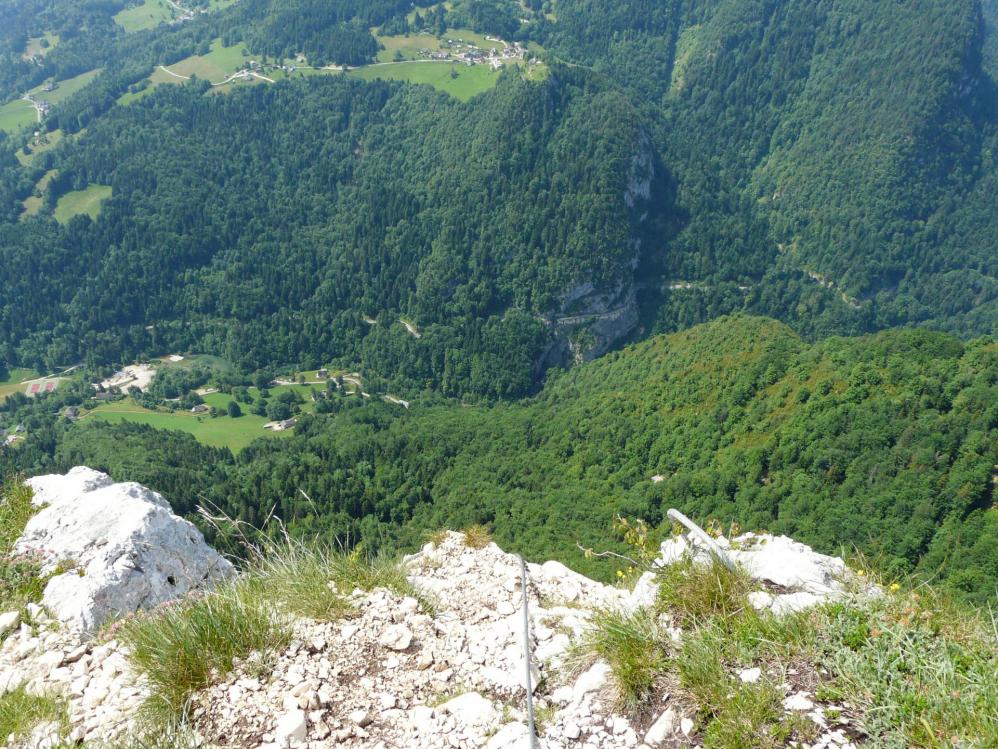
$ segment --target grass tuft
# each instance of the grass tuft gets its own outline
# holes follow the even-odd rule
[[[660,569],[657,576],[659,586],[658,603],[660,609],[669,611],[678,624],[696,626],[718,618],[729,619],[751,608],[746,595],[751,591],[751,579],[742,569],[731,570],[718,560],[714,559],[705,564],[694,562],[690,556],[679,561]]]
[[[183,716],[192,693],[214,682],[217,676],[230,673],[236,659],[244,659],[253,653],[272,654],[282,649],[290,639],[290,628],[286,622],[276,617],[270,604],[251,586],[241,581],[225,585],[213,593],[192,595],[182,600],[163,605],[150,612],[125,621],[120,626],[118,635],[129,650],[133,664],[148,680],[152,693],[147,705],[151,715],[160,717],[165,723]]]
[[[410,596],[419,601],[424,610],[433,613],[435,608],[433,600],[409,581],[402,567],[392,559],[364,557],[358,552],[348,553],[325,546],[312,545],[290,539],[266,545],[246,574],[246,584],[260,595],[290,613],[318,620],[336,620],[353,610],[346,597],[356,589],[369,591],[380,586],[402,596]]]
[[[42,559],[36,554],[14,554],[14,547],[30,519],[38,510],[32,503],[33,493],[27,485],[20,481],[11,481],[0,490],[0,611],[21,610],[28,602],[40,602],[47,580],[41,573]]]
[[[571,652],[569,659],[577,671],[601,657],[609,664],[618,695],[619,707],[633,711],[643,707],[655,684],[656,680],[665,670],[668,660],[663,638],[651,611],[641,608],[630,613],[611,610],[599,610],[593,613],[590,628]]]
[[[65,703],[51,696],[30,694],[22,686],[0,695],[0,736],[4,740],[13,734],[15,741],[27,737],[37,726],[50,722],[58,723],[64,731],[68,726],[68,713]]]
[[[463,531],[465,546],[474,549],[482,549],[493,541],[490,531],[486,526],[480,524],[476,524],[466,527]]]

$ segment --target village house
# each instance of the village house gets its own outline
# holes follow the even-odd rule
[[[210,411],[210,407],[205,404],[198,404],[191,408],[191,413],[196,414],[202,414],[206,413]]]

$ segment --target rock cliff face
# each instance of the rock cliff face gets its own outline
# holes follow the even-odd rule
[[[630,333],[639,322],[635,282],[633,272],[638,266],[642,247],[640,239],[634,238],[629,244],[630,258],[617,285],[599,289],[589,280],[579,282],[564,292],[558,309],[543,318],[552,331],[554,339],[542,356],[539,364],[542,369],[554,365],[570,365],[592,360],[607,352],[616,342]],[[655,164],[652,144],[646,134],[642,134],[635,147],[623,199],[631,213],[634,226],[638,226],[646,221],[655,173]]]
[[[593,611],[635,611],[656,601],[655,573],[646,573],[632,591],[591,581],[555,561],[526,565],[530,630],[525,653],[522,577],[519,559],[492,544],[470,549],[463,534],[449,532],[402,562],[408,580],[434,604],[430,611],[416,600],[379,588],[347,594],[355,615],[332,623],[295,618],[291,642],[265,670],[257,663],[240,664],[194,698],[190,715],[201,746],[264,749],[359,747],[481,747],[507,749],[530,747],[525,707],[528,652],[540,747],[603,749],[697,746],[693,706],[680,696],[661,695],[637,718],[618,711],[610,665],[599,658],[580,664],[571,659],[572,645],[591,628]],[[70,740],[96,742],[119,736],[131,726],[147,688],[129,669],[128,653],[110,636],[98,642],[81,635],[77,622],[97,622],[126,610],[153,605],[181,587],[164,581],[164,575],[198,585],[229,573],[229,568],[175,517],[168,533],[162,498],[136,485],[117,485],[88,469],[76,469],[67,476],[34,479],[38,500],[63,509],[66,522],[33,520],[29,538],[48,542],[60,554],[87,552],[85,574],[69,607],[57,596],[49,603],[71,614],[64,625],[46,607],[30,607],[31,625],[11,619],[0,634],[0,693],[24,684],[29,691],[61,694],[69,703]],[[749,534],[729,543],[729,553],[760,586],[752,605],[786,612],[843,594],[844,564],[785,538]],[[851,745],[815,696],[785,684],[785,709],[814,724],[820,747]],[[112,553],[101,557],[77,540],[82,516],[99,511]],[[657,565],[668,565],[687,555],[703,558],[704,552],[681,537],[664,542]],[[37,749],[66,731],[51,723],[15,746]],[[104,596],[86,579],[111,581]],[[682,628],[664,623],[672,639],[682,640]],[[745,681],[759,676],[748,672],[730,676]],[[90,510],[74,512],[73,503]]]

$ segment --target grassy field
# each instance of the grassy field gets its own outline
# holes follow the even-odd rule
[[[146,424],[155,428],[182,431],[192,434],[198,441],[210,446],[225,447],[237,452],[259,437],[290,435],[291,432],[271,432],[262,428],[267,419],[247,413],[235,420],[226,415],[213,418],[208,415],[197,415],[186,411],[170,412],[150,411],[139,406],[129,399],[117,402],[105,404],[84,416],[82,420],[100,420],[112,423],[129,422]],[[229,396],[224,396],[226,404]]]
[[[0,130],[11,134],[16,133],[29,126],[33,125],[38,121],[35,109],[29,102],[17,99],[0,106]]]
[[[406,81],[417,84],[428,84],[458,99],[465,101],[492,88],[498,79],[499,73],[484,65],[467,66],[463,64],[440,62],[406,62],[394,64],[374,65],[350,71],[348,75],[365,80],[383,79]]]
[[[18,149],[16,156],[21,164],[26,167],[32,164],[37,155],[44,153],[54,148],[63,139],[63,133],[60,128],[42,135],[43,141],[39,143],[32,143],[30,146],[31,153],[25,153],[23,149]]]
[[[23,392],[25,388],[24,381],[39,377],[36,371],[28,369],[14,368],[9,371],[8,376],[4,379],[0,379],[0,402],[9,395],[16,392]]]
[[[170,72],[157,67],[150,79],[154,84],[167,83],[181,83],[187,78],[194,76],[216,83],[220,82],[243,66],[247,60],[252,59],[249,54],[244,54],[242,45],[223,47],[220,38],[211,43],[211,50],[208,54],[192,56],[166,67]]]
[[[497,43],[486,39],[485,36],[466,29],[448,29],[446,34],[441,38],[428,33],[411,34],[407,36],[384,36],[376,35],[376,39],[385,48],[378,53],[377,58],[378,62],[391,62],[396,60],[396,53],[400,54],[405,60],[421,60],[420,49],[427,49],[434,53],[446,48],[444,44],[448,41],[460,42],[478,47],[485,50],[501,46]]]
[[[23,201],[24,208],[24,212],[21,218],[35,215],[39,212],[43,204],[43,198],[35,195],[31,195]],[[48,170],[38,182],[36,186],[36,190],[43,194],[49,183],[56,173],[55,170]]]
[[[102,200],[111,197],[112,187],[99,185],[90,185],[85,190],[69,192],[58,199],[53,216],[61,223],[67,223],[72,217],[82,214],[88,214],[92,219],[96,219],[100,212]]]
[[[164,0],[146,0],[138,5],[124,10],[115,15],[113,19],[125,32],[134,32],[153,28],[174,18],[175,13],[172,7]]]
[[[28,38],[24,53],[24,57],[38,56],[43,57],[55,47],[59,44],[59,36],[50,32],[45,32],[44,36]],[[43,46],[42,41],[43,39],[47,40],[49,46]]]
[[[80,90],[89,83],[102,71],[98,68],[81,74],[71,78],[58,82],[57,87],[54,91],[48,92],[43,91],[44,86],[40,86],[31,90],[31,94],[52,104],[56,105],[67,99]]]
[[[220,415],[214,418],[205,414],[193,414],[187,411],[170,412],[166,411],[151,411],[140,406],[130,399],[104,404],[84,416],[84,420],[95,419],[115,423],[126,421],[147,424],[155,428],[184,431],[191,434],[203,444],[219,447],[227,447],[236,453],[258,438],[289,437],[294,431],[274,432],[262,428],[270,420],[250,413],[250,406],[242,403],[243,416],[234,419],[225,415],[227,405],[232,398],[227,393],[215,393],[204,396],[204,402],[215,409]],[[307,401],[300,406],[304,413],[311,413],[315,408],[309,397],[310,386],[276,386],[269,390],[272,400],[285,391],[294,390],[300,393]],[[256,388],[249,388],[249,392],[255,399],[259,396]]]

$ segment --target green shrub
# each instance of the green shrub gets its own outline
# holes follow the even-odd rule
[[[610,610],[599,610],[593,613],[590,628],[575,647],[569,657],[577,668],[591,664],[596,658],[602,658],[609,664],[621,707],[630,710],[638,709],[644,704],[651,693],[658,677],[664,672],[668,662],[668,657],[662,635],[651,611],[642,608],[629,613]]]
[[[154,610],[123,622],[119,629],[119,637],[128,648],[134,665],[148,680],[152,693],[148,706],[154,714],[166,719],[183,716],[192,693],[210,684],[217,675],[231,672],[235,658],[243,659],[255,652],[271,654],[283,648],[290,639],[290,630],[286,622],[275,617],[272,606],[246,583],[236,582],[224,586],[214,593],[192,595],[182,600],[163,605]]]

